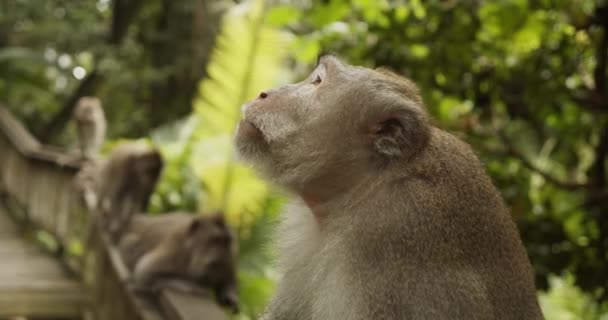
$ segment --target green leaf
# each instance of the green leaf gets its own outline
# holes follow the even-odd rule
[[[544,19],[544,12],[537,12],[528,18],[526,23],[522,29],[516,32],[512,40],[512,47],[515,52],[516,53],[521,55],[526,54],[539,48],[541,44],[542,38],[545,30]]]
[[[314,63],[321,50],[320,42],[316,39],[307,37],[305,38],[299,38],[294,41],[293,48],[294,54],[296,59],[302,63],[307,64]]]
[[[280,27],[293,23],[300,19],[302,15],[301,11],[294,7],[289,5],[282,5],[270,9],[266,16],[266,22],[269,26]]]
[[[330,3],[320,5],[316,7],[314,7],[310,15],[310,18],[313,25],[318,28],[321,28],[333,22],[340,21],[344,19],[351,10],[350,4],[346,2],[339,0],[332,0],[328,2]]]
[[[405,6],[399,6],[394,10],[394,14],[397,21],[400,22],[404,22],[409,17],[410,13],[411,12],[409,8]]]

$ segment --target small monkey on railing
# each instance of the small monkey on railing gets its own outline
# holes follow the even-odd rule
[[[133,273],[133,284],[137,290],[154,291],[169,289],[190,293],[204,293],[203,286],[215,291],[217,303],[238,312],[238,298],[236,276],[236,242],[221,213],[206,215],[178,212],[155,216],[143,215],[134,216],[119,243],[119,248],[125,264]]]
[[[83,158],[90,159],[98,156],[100,150],[105,138],[107,125],[103,108],[99,99],[95,97],[81,97],[78,101],[74,110],[73,116],[76,126],[78,134],[78,140],[81,154]]]
[[[159,151],[142,143],[125,143],[114,149],[100,170],[98,180],[98,199],[97,208],[112,239],[117,241],[134,214],[145,211],[148,205],[150,196],[153,192],[163,167],[164,162]]]
[[[129,142],[116,147],[110,154],[107,159],[91,162],[85,165],[78,174],[75,181],[77,187],[83,194],[88,208],[99,214],[100,221],[114,242],[118,241],[125,227],[129,224],[131,217],[135,214],[146,210],[150,197],[153,192],[163,167],[164,162],[159,151],[143,143],[135,142]]]

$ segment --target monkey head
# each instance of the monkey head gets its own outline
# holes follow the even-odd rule
[[[90,97],[86,96],[79,99],[74,110],[74,116],[78,121],[83,122],[93,122],[100,117],[103,117],[103,114],[100,114],[102,111],[101,103],[99,99],[95,97]]]
[[[202,285],[214,289],[218,302],[222,305],[230,307],[235,311],[238,310],[238,295],[236,281],[236,272],[235,263],[237,247],[233,234],[225,221],[222,213],[218,212],[209,215],[202,215],[192,220],[186,231],[185,239],[182,244],[186,247],[185,251],[190,253],[189,263],[187,266],[187,271],[188,275]]]
[[[164,166],[164,161],[160,152],[154,149],[145,149],[138,153],[132,154],[128,161],[130,169],[129,171],[139,186],[147,186],[154,187]]]
[[[109,214],[113,217],[114,223],[123,227],[133,214],[147,208],[149,199],[160,176],[164,163],[162,156],[159,151],[144,143],[138,142],[128,142],[115,147],[97,175],[100,210],[105,214]]]
[[[430,137],[430,128],[421,98],[415,85],[409,80],[383,69],[374,70],[349,65],[330,55],[320,57],[316,67],[304,81],[261,92],[257,98],[245,104],[242,108],[244,118],[239,124],[234,138],[239,155],[271,180],[300,194],[319,192],[319,196],[330,197],[354,185],[362,177],[361,173],[408,161],[425,147]]]

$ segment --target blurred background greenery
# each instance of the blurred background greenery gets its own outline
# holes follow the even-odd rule
[[[69,121],[74,102],[83,94],[101,97],[108,118],[110,139],[105,149],[120,139],[147,138],[160,148],[168,162],[149,211],[224,209],[240,240],[239,276],[243,306],[239,319],[254,319],[271,296],[277,276],[272,264],[274,251],[270,239],[285,196],[258,178],[234,158],[231,140],[241,105],[264,89],[303,78],[321,51],[335,52],[352,64],[389,67],[419,83],[426,103],[437,124],[464,138],[475,147],[512,210],[535,268],[541,304],[547,319],[608,319],[608,196],[606,165],[608,153],[608,1],[578,0],[325,0],[237,1],[221,0],[1,0],[0,5],[0,98],[43,141],[74,148],[74,127]]]

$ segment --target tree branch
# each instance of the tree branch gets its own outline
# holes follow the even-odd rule
[[[115,0],[113,2],[111,31],[108,40],[109,44],[117,46],[121,44],[133,19],[139,11],[143,2],[142,0]]]
[[[608,109],[607,79],[608,49],[608,6],[597,7],[595,11],[595,20],[602,26],[602,36],[598,45],[596,53],[596,57],[597,63],[593,73],[595,85],[595,93],[601,100],[601,108]],[[596,254],[598,259],[604,263],[608,260],[606,253],[608,246],[608,215],[606,212],[608,205],[605,198],[602,200],[599,193],[596,197],[600,201],[593,202],[594,199],[591,194],[587,200],[590,209],[595,213],[599,231]],[[590,169],[593,179],[594,187],[602,193],[606,195],[606,172],[605,163],[608,150],[608,127],[605,123],[602,129],[599,142],[595,149],[595,163]],[[601,273],[596,275],[594,282],[600,283],[604,282],[604,289],[608,287],[607,279],[605,275]],[[606,297],[608,291],[604,290],[604,298]]]
[[[515,147],[511,140],[507,137],[505,133],[499,130],[497,133],[506,148],[507,153],[511,156],[517,158],[527,169],[536,173],[543,177],[547,181],[552,184],[560,188],[568,190],[576,190],[588,188],[591,186],[586,183],[582,183],[570,181],[565,181],[558,178],[554,176],[548,172],[542,169],[537,166],[521,152]]]
[[[595,158],[594,165],[590,169],[591,176],[593,177],[593,184],[599,189],[603,189],[606,185],[606,171],[605,164],[606,156],[608,152],[608,127],[604,127],[601,133],[600,140],[597,145],[595,149]]]

